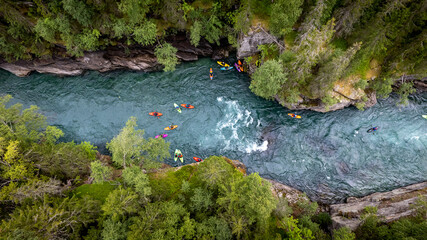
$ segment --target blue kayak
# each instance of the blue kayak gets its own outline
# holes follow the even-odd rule
[[[224,70],[230,70],[234,68],[230,66],[231,67],[222,67],[219,69]]]

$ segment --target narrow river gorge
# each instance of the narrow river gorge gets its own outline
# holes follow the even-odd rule
[[[250,172],[259,172],[261,176],[276,180],[306,192],[311,199],[327,203],[339,202],[350,196],[361,196],[377,191],[382,191],[422,181],[427,180],[427,120],[420,116],[427,113],[427,92],[410,96],[408,106],[398,108],[395,95],[380,101],[373,107],[361,112],[353,107],[329,113],[321,113],[309,111],[293,112],[302,116],[301,120],[290,118],[287,114],[291,112],[277,103],[260,98],[249,92],[249,77],[234,70],[220,72],[217,63],[207,58],[195,62],[183,63],[173,72],[147,72],[116,71],[104,73],[88,72],[78,77],[62,77],[46,74],[33,74],[27,77],[19,78],[6,71],[0,70],[0,94],[11,94],[14,98],[12,103],[21,102],[24,106],[37,105],[50,124],[60,127],[65,133],[65,141],[89,141],[105,152],[105,144],[117,134],[131,115],[137,117],[139,128],[144,129],[146,138],[165,133],[163,129],[171,124],[179,125],[177,129],[167,132],[169,136],[165,140],[171,142],[171,153],[177,148],[183,152],[185,164],[194,162],[193,156],[205,158],[211,155],[221,155],[242,161]],[[183,109],[181,114],[174,109],[173,103],[191,103],[195,109]],[[153,110],[164,114],[158,119],[147,114]],[[380,126],[376,133],[367,133],[368,128]],[[209,79],[209,67],[214,68],[214,80]],[[171,159],[166,163],[176,165]]]

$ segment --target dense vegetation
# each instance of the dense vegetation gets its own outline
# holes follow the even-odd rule
[[[183,166],[179,169],[161,168],[163,160],[170,158],[169,144],[162,139],[144,138],[144,130],[137,130],[137,118],[131,117],[124,128],[106,145],[112,154],[111,158],[99,155],[91,143],[57,142],[63,133],[60,129],[47,125],[45,117],[37,112],[36,105],[24,110],[20,104],[10,105],[11,96],[0,97],[0,193],[1,239],[191,239],[334,239],[339,240],[368,239],[425,239],[427,235],[427,200],[420,200],[417,206],[417,215],[408,219],[402,219],[390,225],[381,225],[373,207],[367,209],[362,226],[354,233],[347,228],[341,228],[331,232],[331,217],[326,213],[319,213],[318,206],[302,197],[297,203],[289,204],[285,198],[275,196],[271,191],[271,184],[255,173],[245,176],[228,158],[212,156],[199,164]]]
[[[399,0],[359,0],[355,1],[345,0],[325,0],[311,1],[294,0],[290,1],[273,1],[269,25],[272,33],[280,38],[284,38],[287,48],[283,50],[274,44],[260,47],[261,57],[257,60],[265,63],[255,71],[251,87],[257,95],[267,98],[275,98],[284,105],[304,101],[309,104],[310,101],[321,100],[327,107],[337,102],[335,96],[339,95],[334,88],[334,84],[340,80],[351,83],[358,89],[366,90],[357,106],[362,109],[368,98],[365,94],[375,90],[380,97],[386,97],[392,90],[393,79],[401,78],[403,81],[406,75],[414,75],[419,78],[427,75],[427,51],[425,45],[427,41],[427,3],[422,0],[403,1]],[[408,95],[414,91],[410,81],[399,88],[398,92],[401,97],[400,103],[405,104]],[[270,72],[269,76],[276,76],[274,80],[265,76],[265,72]]]
[[[170,0],[32,0],[0,0],[0,54],[8,60],[39,58],[59,54],[71,56],[82,56],[83,52],[103,49],[109,46],[122,46],[125,50],[132,46],[146,46],[155,48],[155,54],[166,71],[174,70],[177,63],[176,48],[166,42],[166,38],[179,33],[186,33],[192,44],[196,47],[202,38],[213,44],[219,44],[221,39],[227,39],[230,44],[237,46],[237,37],[248,32],[251,26],[258,26],[275,35],[280,41],[275,44],[258,46],[262,53],[247,60],[248,64],[256,62],[259,67],[254,74],[251,88],[257,95],[270,99],[274,98],[285,105],[299,101],[322,101],[327,107],[337,101],[333,87],[336,82],[343,79],[355,85],[364,94],[375,90],[380,97],[388,96],[392,89],[393,79],[404,79],[406,75],[425,76],[427,72],[426,46],[427,42],[427,5],[425,0],[242,0],[198,0],[194,1]],[[413,92],[412,83],[408,82],[397,92],[402,96],[401,103],[405,103],[407,95]],[[358,105],[361,109],[367,99],[366,94]]]

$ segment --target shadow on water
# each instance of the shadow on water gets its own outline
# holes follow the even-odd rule
[[[263,176],[277,180],[306,192],[312,199],[327,202],[339,202],[349,196],[360,196],[376,191],[383,191],[427,179],[427,120],[422,118],[420,114],[427,114],[427,92],[411,96],[407,107],[396,107],[396,96],[380,101],[377,105],[362,112],[352,107],[326,114],[308,111],[295,111],[302,119],[289,118],[287,114],[291,112],[274,102],[267,101],[252,94],[248,88],[250,82],[247,76],[234,70],[220,71],[216,63],[209,59],[202,59],[196,62],[185,63],[178,66],[176,71],[171,73],[157,72],[149,73],[126,71],[116,71],[104,73],[88,72],[78,77],[61,77],[45,74],[33,74],[29,77],[19,78],[5,71],[0,71],[0,94],[13,94],[14,102],[21,102],[26,107],[37,105],[50,123],[62,129],[65,134],[64,141],[89,141],[98,146],[101,152],[107,152],[104,144],[118,134],[130,116],[137,116],[139,128],[144,129],[146,139],[166,132],[164,128],[172,123],[178,125],[177,129],[167,132],[169,136],[165,140],[171,143],[171,153],[177,148],[182,150],[185,163],[193,163],[192,156],[204,158],[213,155],[222,155],[243,161],[251,172],[258,172]],[[187,103],[194,105],[196,109],[184,109],[179,114],[173,107],[174,102],[178,104]],[[147,115],[154,110],[165,114],[159,119]],[[365,131],[374,126],[380,126],[380,130],[373,135]],[[214,80],[209,79],[209,67],[214,69]],[[167,163],[174,165],[173,159],[169,159]]]

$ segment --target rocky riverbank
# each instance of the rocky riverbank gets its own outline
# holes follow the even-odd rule
[[[110,71],[120,69],[127,69],[141,71],[154,71],[162,69],[162,65],[159,64],[154,54],[154,49],[150,47],[131,46],[127,48],[120,46],[109,47],[105,50],[91,52],[87,52],[81,57],[76,58],[72,57],[68,57],[61,53],[61,49],[58,49],[57,54],[48,58],[43,58],[27,61],[21,60],[11,63],[0,60],[0,68],[4,69],[18,76],[23,77],[28,75],[32,72],[47,73],[63,76],[74,76],[82,74],[85,70],[90,70],[102,72]],[[168,40],[174,47],[178,49],[177,56],[180,61],[196,61],[200,57],[210,57],[217,59],[228,57],[230,48],[226,46],[225,47],[213,46],[206,41],[201,41],[198,47],[193,46],[185,35],[178,35]]]

